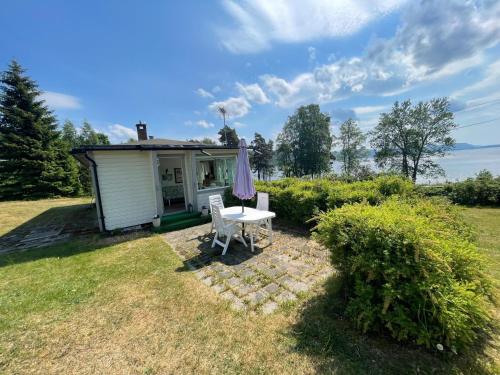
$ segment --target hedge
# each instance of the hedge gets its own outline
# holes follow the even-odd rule
[[[475,245],[473,232],[463,220],[457,208],[441,200],[391,198],[378,206],[371,206],[366,202],[347,205],[320,215],[313,237],[332,251],[332,262],[340,273],[346,298],[346,314],[362,332],[388,330],[396,339],[410,341],[429,347],[440,344],[453,350],[458,350],[474,342],[489,320],[488,313],[488,298],[491,286],[483,271],[483,262]]]
[[[305,180],[297,178],[287,178],[271,182],[255,181],[256,190],[269,193],[270,199],[270,209],[276,213],[278,218],[296,225],[303,225],[312,226],[311,221],[322,211],[339,207],[347,203],[367,201],[371,204],[379,204],[393,194],[408,195],[413,192],[414,186],[411,181],[397,176],[383,176],[370,181],[348,182],[330,180],[325,178],[321,179]],[[226,204],[231,205],[242,204],[232,194],[229,188],[225,195]],[[255,199],[244,204],[255,207]]]
[[[450,182],[443,185],[435,185],[421,186],[417,189],[426,196],[445,196],[455,203],[467,205],[475,205],[500,206],[500,176],[494,177],[489,171],[483,170],[474,178],[469,178],[464,181],[454,183]]]

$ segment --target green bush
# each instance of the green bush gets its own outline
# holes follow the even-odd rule
[[[331,250],[333,264],[340,272],[346,297],[346,315],[363,331],[388,330],[397,340],[409,340],[428,347],[440,344],[449,348],[460,349],[476,340],[479,331],[488,324],[487,297],[489,293],[489,283],[483,272],[483,263],[476,247],[472,242],[473,233],[462,219],[458,209],[441,200],[401,199],[392,198],[377,206],[370,206],[367,202],[347,205],[320,215],[314,237]]]
[[[418,191],[427,196],[435,196],[439,195],[448,197],[452,202],[467,205],[475,205],[500,206],[500,176],[494,177],[489,171],[483,170],[474,178],[469,178],[464,181],[452,183],[450,182],[440,186],[436,186],[432,185],[419,187]]]
[[[413,192],[414,185],[409,180],[396,176],[383,176],[373,180],[353,182],[334,181],[325,178],[308,180],[293,178],[287,178],[270,182],[256,181],[255,186],[257,191],[266,192],[270,195],[270,209],[276,213],[278,218],[296,225],[306,225],[311,226],[311,220],[320,212],[332,208],[340,207],[346,203],[350,203],[367,201],[371,204],[378,204],[394,194],[407,195]],[[225,195],[226,204],[231,205],[242,204],[232,194],[229,188]],[[244,203],[250,206],[255,207],[255,199]]]

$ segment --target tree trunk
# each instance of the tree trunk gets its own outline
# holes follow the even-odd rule
[[[404,153],[403,158],[403,162],[402,171],[405,177],[409,178],[410,176],[408,166],[408,162],[407,157]]]

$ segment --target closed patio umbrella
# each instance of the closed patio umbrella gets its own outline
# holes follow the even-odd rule
[[[243,137],[239,142],[239,151],[237,160],[236,171],[234,179],[233,190],[233,195],[237,197],[242,200],[242,212],[244,212],[244,205],[243,201],[249,199],[253,198],[256,193],[255,188],[253,184],[253,178],[250,167],[246,142]]]

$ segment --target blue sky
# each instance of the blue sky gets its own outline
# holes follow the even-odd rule
[[[450,96],[458,124],[465,127],[454,132],[457,141],[478,144],[500,143],[500,1],[494,1],[312,1],[185,1],[176,3],[163,1],[3,1],[0,16],[0,63],[3,70],[13,57],[38,81],[48,105],[54,110],[61,122],[68,118],[79,125],[86,118],[96,129],[108,133],[114,142],[123,141],[135,133],[135,124],[140,120],[148,124],[149,134],[159,137],[178,139],[209,137],[214,138],[222,122],[216,111],[217,105],[224,105],[229,112],[229,125],[235,127],[240,135],[250,139],[255,131],[274,139],[297,105],[319,103],[323,111],[331,114],[334,133],[340,122],[352,116],[366,132],[374,127],[381,112],[389,110],[394,101],[409,98],[416,102],[438,96]]]

